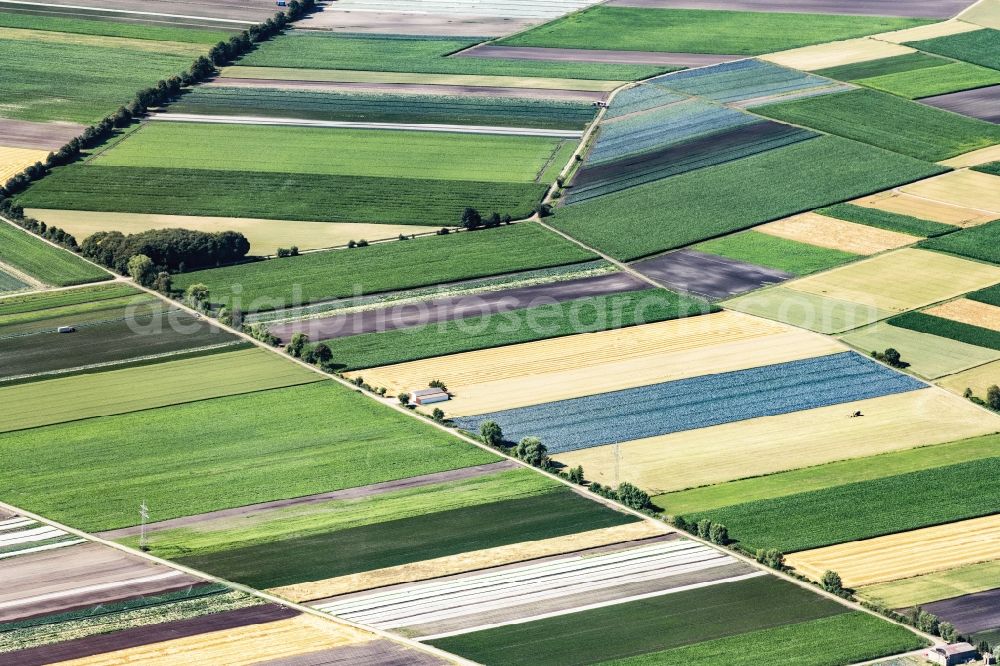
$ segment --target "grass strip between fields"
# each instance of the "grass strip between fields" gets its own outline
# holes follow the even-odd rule
[[[570,335],[620,328],[717,311],[717,307],[698,299],[659,289],[649,289],[636,292],[578,299],[556,304],[552,303],[485,316],[472,317],[424,326],[381,333],[369,333],[330,340],[324,343],[332,350],[334,363],[346,371],[373,367]]]
[[[910,216],[847,203],[843,203],[817,210],[820,214],[847,221],[892,231],[930,238],[957,231],[960,227],[922,219]]]
[[[209,287],[212,303],[229,304],[236,295],[240,299],[242,311],[248,312],[302,305],[324,300],[411,288],[593,260],[595,255],[533,223],[520,223],[512,226],[376,245],[361,248],[313,253],[291,258],[262,261],[177,275],[174,280],[174,288],[185,289],[189,284],[204,283]]]
[[[920,312],[908,312],[888,319],[888,323],[894,326],[955,340],[969,344],[996,350],[1000,350],[1000,332],[989,329]]]
[[[329,578],[520,542],[545,539],[634,522],[640,519],[628,514],[620,513],[561,486],[548,493],[429,513],[358,527],[278,540],[204,555],[176,558],[180,563],[259,588],[275,587]]]
[[[875,537],[988,515],[995,512],[1000,498],[1000,488],[989,480],[1000,473],[1000,457],[990,457],[972,461],[836,486],[772,499],[750,502],[685,516],[692,520],[707,518],[728,526],[732,537],[745,549],[774,548],[786,553]]]
[[[9,265],[47,284],[54,286],[69,286],[111,279],[111,274],[85,261],[68,250],[54,247],[29,233],[4,222],[0,221],[0,261]]]
[[[764,629],[847,613],[847,608],[792,583],[769,576],[762,576],[742,581],[716,585],[524,623],[504,626],[431,641],[434,646],[478,662],[500,666],[531,663],[547,666],[569,666],[626,658]]]
[[[10,502],[87,531],[108,530],[137,524],[135,497],[145,497],[156,521],[260,502],[313,494],[496,461],[496,457],[421,422],[388,409],[331,381],[223,398],[0,435],[0,464],[7,472],[0,481],[0,493]]]
[[[797,275],[803,275],[827,269],[860,258],[860,254],[825,248],[750,230],[697,244],[693,249],[757,265],[780,270]]]
[[[611,661],[603,662],[598,666],[706,666],[718,664],[721,658],[728,666],[832,666],[861,662],[917,649],[926,646],[927,642],[903,627],[891,624],[864,612],[852,612],[703,642],[688,646]]]

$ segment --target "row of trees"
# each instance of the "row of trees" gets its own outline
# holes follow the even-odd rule
[[[250,243],[243,234],[231,231],[217,232],[205,232],[176,228],[151,230],[127,235],[117,231],[96,233],[87,238],[80,247],[81,254],[122,274],[131,273],[129,266],[130,260],[140,255],[149,259],[152,268],[143,272],[140,282],[149,287],[152,279],[148,273],[179,272],[217,266],[242,260],[250,250]]]
[[[59,227],[48,225],[46,223],[25,215],[21,206],[13,203],[11,199],[0,199],[0,215],[14,222],[23,228],[39,236],[75,252],[79,251],[79,247],[75,237]]]

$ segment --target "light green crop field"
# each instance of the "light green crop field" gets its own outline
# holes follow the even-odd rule
[[[866,613],[852,612],[703,642],[688,646],[611,661],[601,662],[599,666],[684,666],[717,664],[721,657],[728,666],[827,666],[862,662],[923,647],[925,642],[907,629],[886,622]]]
[[[869,78],[855,79],[855,83],[898,95],[910,99],[925,97],[993,85],[1000,83],[1000,71],[961,62],[956,62],[936,67],[919,69],[911,71],[881,75]]]
[[[0,292],[12,292],[21,291],[29,287],[30,285],[9,272],[5,272],[0,267]]]
[[[0,222],[0,261],[5,263],[47,284],[54,286],[68,286],[111,279],[111,274],[85,261],[69,251],[54,247],[29,233],[6,223]]]
[[[125,23],[110,21],[85,19],[78,16],[68,17],[33,15],[0,11],[0,27],[49,31],[80,34],[106,36],[172,42],[181,42],[212,45],[220,41],[228,40],[233,33],[219,30],[194,29]]]
[[[859,141],[931,162],[942,160],[1000,142],[1000,126],[994,124],[944,111],[874,90],[854,90],[845,92],[819,96],[755,108],[755,113],[779,120],[808,127]]]
[[[723,307],[790,324],[821,333],[838,333],[860,327],[891,316],[893,311],[790,289],[786,287],[776,286],[722,302]]]
[[[361,248],[313,253],[285,259],[275,259],[176,275],[174,287],[182,289],[193,283],[205,283],[210,289],[212,302],[226,304],[237,294],[244,312],[251,312],[310,303],[329,299],[411,288],[493,275],[575,263],[596,259],[595,255],[533,223],[521,223],[511,226],[369,246]]]
[[[140,294],[140,290],[127,284],[119,283],[110,283],[84,287],[77,289],[34,293],[7,297],[0,299],[0,325],[16,323],[25,315],[30,319],[36,311],[76,306],[88,307],[91,303]]]
[[[912,330],[885,322],[881,322],[841,336],[841,340],[867,354],[874,350],[881,351],[892,346],[901,353],[902,360],[910,364],[908,370],[927,379],[935,379],[962,371],[1000,358],[1000,351],[916,330]]]
[[[987,28],[982,30],[968,32],[925,40],[905,43],[906,45],[921,50],[996,69],[1000,69],[1000,30]]]
[[[320,31],[293,31],[275,39],[259,44],[255,50],[240,60],[239,66],[248,66],[340,70],[466,75],[562,78],[626,81],[642,79],[677,68],[659,66],[543,61],[450,56],[476,44],[479,40],[456,38],[409,37],[376,35],[351,35]]]
[[[307,495],[496,461],[496,456],[459,441],[421,421],[401,415],[333,382],[322,382],[33,429],[0,435],[0,464],[6,472],[0,480],[0,492],[9,502],[91,532],[137,524],[135,497],[145,497],[158,520],[272,500]]]
[[[563,168],[576,145],[572,141],[553,138],[408,131],[368,130],[227,124],[174,123],[150,123],[90,162],[97,166],[114,166],[230,170],[236,164],[247,171],[381,177],[418,177],[431,179],[512,182],[536,182],[547,164],[553,161]]]
[[[567,233],[620,259],[629,260],[688,244],[885,189],[942,172],[945,168],[835,136],[824,136],[724,164],[687,173],[557,209],[550,223]]]
[[[188,43],[181,54],[173,51],[169,42],[148,42],[160,45],[157,52],[123,47],[7,39],[0,38],[0,59],[5,65],[0,69],[0,90],[4,90],[0,116],[24,120],[39,121],[59,120],[86,123],[96,122],[132,99],[137,91],[188,68],[194,59]]]
[[[929,21],[914,19],[861,16],[724,11],[712,10],[640,8],[598,6],[543,25],[501,41],[503,45],[523,46],[755,55],[921,25]]]
[[[844,81],[852,81],[885,75],[941,66],[947,64],[952,61],[918,51],[902,55],[848,64],[817,70],[812,73]]]
[[[1000,560],[993,560],[899,580],[865,586],[858,589],[858,594],[864,598],[878,602],[890,608],[902,608],[984,591],[995,588],[1000,577]]]
[[[137,367],[84,374],[12,386],[0,386],[0,402],[6,406],[0,417],[0,433],[107,415],[119,414],[219,397],[321,381],[322,377],[274,354],[255,348],[175,360]],[[46,409],[37,409],[40,404],[46,404]]]
[[[835,462],[823,465],[660,495],[653,498],[655,504],[671,515],[684,515],[689,513],[702,512],[746,502],[775,498],[839,485],[845,482],[857,482],[958,463],[996,455],[1000,444],[1000,435],[989,435],[966,440],[861,458]]]
[[[860,258],[860,256],[849,252],[819,247],[751,230],[707,241],[697,245],[692,249],[783,271],[797,275],[802,275],[830,268]]]

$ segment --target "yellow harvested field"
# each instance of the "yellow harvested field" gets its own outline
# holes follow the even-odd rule
[[[907,248],[881,255],[788,283],[787,287],[794,290],[857,303],[897,312],[902,312],[950,298],[1000,282],[1000,268],[927,250]]]
[[[295,80],[346,83],[413,84],[480,86],[608,92],[620,86],[624,82],[593,80],[489,75],[460,75],[344,70],[326,70],[270,67],[231,66],[222,68],[221,77],[233,79],[263,79],[279,81]]]
[[[181,228],[204,232],[235,231],[245,234],[251,245],[251,253],[263,255],[274,254],[278,248],[295,246],[302,250],[329,248],[346,244],[351,240],[364,240],[372,241],[398,238],[399,234],[419,234],[437,231],[440,227],[359,223],[337,223],[240,218],[120,213],[46,209],[26,209],[28,215],[65,230],[81,241],[98,231],[120,231],[126,234],[154,229]]]
[[[1000,359],[956,374],[940,378],[936,383],[942,387],[958,395],[962,395],[967,388],[971,388],[974,394],[980,398],[984,398],[989,387],[993,385],[1000,385]]]
[[[1000,514],[963,521],[795,553],[786,557],[786,563],[808,577],[818,580],[826,570],[834,570],[840,575],[846,588],[906,578],[996,559],[1000,556]]]
[[[873,39],[900,44],[905,42],[916,41],[941,37],[977,30],[981,27],[968,22],[952,19],[944,22],[873,35]]]
[[[615,444],[554,455],[557,460],[570,466],[583,465],[588,479],[611,485],[623,480],[635,483],[652,495],[859,457],[951,441],[1000,431],[1000,415],[989,413],[962,399],[937,389],[925,389],[776,416],[764,417],[623,443],[619,445],[619,476],[615,475]],[[864,414],[864,418],[849,418],[858,409]]]
[[[44,162],[48,155],[48,151],[24,148],[0,146],[0,182],[4,182],[29,166],[37,162]]]
[[[116,666],[139,663],[152,666],[161,666],[197,663],[204,664],[226,664],[232,666],[258,663],[269,660],[287,658],[342,646],[373,640],[376,635],[328,620],[304,614],[290,619],[223,630],[136,647],[58,663],[70,666]]]
[[[481,350],[365,370],[348,376],[362,375],[369,384],[388,387],[390,393],[408,392],[435,379],[443,381],[455,397],[451,401],[435,405],[451,416],[475,414],[589,395],[706,374],[738,370],[844,351],[845,347],[830,338],[738,312],[726,311],[709,315],[510,346]]]
[[[966,168],[980,165],[995,161],[1000,161],[1000,143],[998,145],[987,147],[957,156],[941,162],[938,164],[955,168]]]
[[[809,212],[772,222],[756,228],[756,231],[816,246],[864,255],[870,255],[912,244],[923,239],[919,237],[832,218],[815,213]]]
[[[672,530],[664,524],[644,520],[637,522],[548,539],[526,542],[469,552],[329,579],[275,588],[268,591],[297,602],[302,602],[407,582],[413,582],[566,553],[665,534]]]
[[[995,218],[1000,215],[1000,177],[969,170],[958,170],[906,185],[899,189],[904,193],[934,201],[976,209],[984,213],[990,213]]]
[[[787,67],[807,71],[811,71],[901,55],[914,52],[914,49],[897,44],[865,37],[798,48],[761,56],[759,58]]]
[[[910,216],[926,220],[963,227],[977,226],[995,219],[995,215],[960,205],[938,202],[896,191],[885,191],[850,202],[857,205]]]
[[[1000,332],[1000,307],[967,299],[959,299],[925,310],[925,313],[931,315]]]
[[[64,44],[71,45],[94,46],[104,48],[120,48],[157,53],[185,54],[196,57],[205,53],[205,46],[198,44],[107,36],[27,29],[0,27],[0,39],[5,40]]]
[[[976,24],[976,28],[980,26],[989,28],[1000,29],[1000,0],[980,0],[959,15],[960,18],[970,23]]]

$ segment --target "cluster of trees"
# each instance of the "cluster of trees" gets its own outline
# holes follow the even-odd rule
[[[907,368],[910,364],[902,360],[899,352],[895,349],[890,347],[881,352],[875,351],[870,352],[872,357],[893,367],[898,368]]]
[[[11,199],[1,199],[0,204],[0,214],[25,229],[41,237],[58,244],[72,251],[78,251],[79,247],[76,238],[67,232],[59,228],[25,215],[21,206],[13,203]]]
[[[169,229],[157,229],[126,235],[119,232],[97,232],[86,239],[80,247],[80,252],[87,257],[122,274],[131,273],[129,266],[131,260],[138,255],[143,255],[151,261],[154,275],[160,272],[179,272],[217,266],[242,260],[250,250],[249,241],[240,233],[231,231],[219,232],[205,232],[173,228]],[[139,282],[149,287],[151,282],[144,279]]]
[[[470,207],[466,207],[463,212],[460,222],[460,226],[467,230],[473,230],[481,228],[494,228],[504,224],[509,224],[513,221],[510,215],[505,215],[501,217],[498,213],[494,212],[487,218],[484,219],[482,215],[477,209]],[[442,235],[448,232],[443,229],[437,233]]]
[[[672,522],[674,526],[680,529],[696,535],[713,543],[724,546],[731,542],[729,535],[728,528],[724,525],[720,523],[715,523],[709,519],[703,519],[693,523],[688,522],[681,516],[675,516]]]
[[[278,248],[276,254],[277,257],[280,258],[299,256],[299,248],[296,246],[292,246],[289,248]]]
[[[964,396],[971,401],[977,404],[988,408],[992,410],[1000,412],[1000,386],[992,385],[987,388],[985,400],[974,395],[971,388],[965,388]]]

